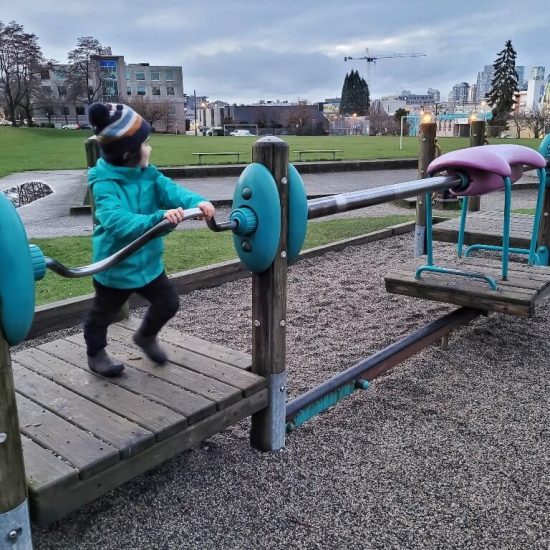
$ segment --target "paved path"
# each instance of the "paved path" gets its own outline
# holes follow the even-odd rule
[[[18,209],[29,237],[50,237],[68,235],[89,235],[93,232],[90,214],[69,215],[69,208],[73,205],[81,204],[86,188],[86,173],[82,170],[64,170],[62,171],[37,171],[14,174],[0,179],[0,191],[34,180],[42,181],[50,186],[54,192],[39,200]],[[335,194],[369,188],[416,179],[417,175],[416,170],[403,169],[359,172],[341,172],[303,175],[304,182],[309,195]],[[194,178],[178,181],[190,189],[212,200],[231,200],[237,177],[208,177],[206,178]],[[369,215],[412,214],[412,210],[386,204],[359,211],[349,212],[343,215],[358,217],[368,211]],[[515,192],[513,208],[534,205],[535,194],[533,190]],[[496,208],[503,202],[499,192],[482,198],[482,208]],[[204,222],[195,222],[191,221],[181,225],[180,229],[187,229],[199,226],[204,228]],[[219,208],[217,219],[222,220],[226,219],[229,208]]]

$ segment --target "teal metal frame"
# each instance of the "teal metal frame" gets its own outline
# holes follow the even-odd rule
[[[482,280],[488,283],[492,290],[497,290],[497,283],[493,278],[482,273],[464,271],[455,269],[446,268],[434,265],[433,258],[432,214],[432,201],[431,194],[427,193],[425,196],[426,222],[426,236],[427,264],[418,268],[415,273],[415,278],[420,280],[422,272],[428,272],[473,278]],[[509,232],[509,223],[508,230]],[[503,271],[504,273],[504,264]]]
[[[529,249],[522,248],[508,247],[508,253],[525,254],[529,255],[528,262],[529,265],[542,265],[544,256],[547,252],[545,248],[537,249],[538,233],[542,214],[544,195],[547,181],[545,168],[537,170],[539,181],[537,200],[535,211],[533,226]],[[466,218],[468,209],[468,198],[466,195],[463,199],[457,248],[458,257],[462,257],[463,253]],[[478,244],[470,245],[464,252],[464,256],[467,257],[477,250],[489,250],[503,253],[503,263],[504,261],[504,241],[502,246]],[[507,220],[509,226],[511,211],[507,219],[506,214],[506,193],[505,195],[505,224]],[[504,238],[504,229],[503,231],[503,240]],[[509,260],[506,259],[506,265]]]

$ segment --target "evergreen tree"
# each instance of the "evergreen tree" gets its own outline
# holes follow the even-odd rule
[[[340,115],[345,115],[349,113],[349,80],[350,78],[348,73],[346,73],[342,89],[341,96],[339,111]]]
[[[488,103],[492,108],[493,118],[489,123],[494,127],[505,126],[515,102],[514,95],[518,90],[518,77],[515,67],[515,60],[517,55],[512,45],[511,40],[507,40],[505,44],[505,48],[499,53],[493,65],[494,72],[494,76],[491,82],[491,89],[488,96]]]
[[[340,115],[350,115],[355,114],[359,116],[367,116],[370,104],[370,95],[368,86],[365,80],[359,75],[358,71],[352,70],[350,74],[346,74],[342,91],[340,110]]]

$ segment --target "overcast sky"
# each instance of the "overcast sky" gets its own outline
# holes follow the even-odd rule
[[[371,95],[376,97],[406,89],[424,94],[428,87],[439,89],[445,100],[452,85],[461,81],[474,82],[483,65],[491,64],[507,39],[511,39],[518,54],[517,65],[526,65],[526,76],[532,66],[544,65],[550,70],[550,50],[548,43],[550,8],[548,0],[438,0],[281,0],[274,2],[211,0],[201,2],[177,0],[0,0],[0,21],[14,20],[23,25],[26,31],[37,34],[44,56],[63,62],[79,36],[95,36],[102,44],[111,46],[113,54],[124,55],[127,63],[147,62],[151,64],[182,66],[185,92],[238,103],[265,100],[289,100],[306,99],[312,102],[339,96],[346,72],[356,68],[367,80],[367,63],[363,61],[344,62],[344,56],[363,56],[367,47],[372,55],[388,53],[425,53],[425,57],[382,59],[370,66]]]

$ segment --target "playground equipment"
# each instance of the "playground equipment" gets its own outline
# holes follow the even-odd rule
[[[463,255],[464,238],[469,196],[479,196],[491,192],[505,190],[503,223],[503,239],[502,246],[479,244],[471,245],[465,252],[466,257],[476,250],[489,250],[502,252],[502,281],[508,279],[509,252],[529,255],[529,265],[541,265],[541,256],[548,253],[546,247],[536,249],[546,182],[546,160],[541,154],[526,147],[515,145],[486,145],[486,146],[456,151],[442,155],[433,161],[428,167],[428,175],[444,172],[461,174],[465,183],[459,188],[451,189],[452,193],[463,198],[460,227],[457,249],[459,258]],[[538,196],[529,250],[517,248],[509,249],[512,184],[523,175],[523,166],[537,169],[539,177]],[[431,198],[426,195],[427,263],[416,270],[416,279],[420,278],[423,272],[449,274],[485,280],[493,290],[497,290],[497,284],[493,277],[481,273],[464,271],[437,266],[433,262],[432,221]]]
[[[462,308],[431,323],[292,401],[286,403],[286,288],[287,266],[297,259],[304,240],[307,220],[391,201],[447,189],[460,194],[471,184],[469,172],[462,170],[413,181],[307,201],[300,176],[288,162],[288,147],[283,140],[268,136],[257,141],[253,149],[253,164],[244,171],[237,185],[232,212],[227,222],[209,224],[212,231],[233,231],[237,254],[253,273],[252,295],[252,373],[241,372],[242,392],[230,399],[241,399],[243,404],[225,405],[227,409],[216,412],[201,409],[193,423],[177,415],[162,435],[147,440],[148,434],[140,432],[144,449],[133,444],[122,444],[124,456],[107,456],[101,465],[82,464],[82,475],[65,465],[61,476],[49,481],[48,489],[33,506],[41,522],[51,521],[177,453],[198,441],[252,414],[251,445],[262,450],[277,450],[284,446],[285,434],[358,388],[367,388],[370,380],[492,307],[488,302],[478,301],[471,307]],[[36,248],[29,248],[23,227],[13,207],[4,205],[0,197],[0,235],[15,234],[15,238],[0,240],[0,254],[9,260],[0,269],[0,323],[7,340],[0,339],[0,466],[5,483],[0,494],[0,542],[17,540],[18,548],[30,548],[30,544],[24,470],[8,344],[13,345],[25,338],[31,322],[34,303],[34,278],[42,276],[46,267],[64,276],[88,276],[121,260],[148,240],[170,230],[170,224],[163,222],[132,244],[100,263],[71,269],[43,256]],[[57,358],[75,365],[80,359],[71,357],[78,349],[75,336],[59,350],[54,342],[45,349],[55,351]],[[543,267],[529,266],[543,282],[539,296],[550,288],[550,275]],[[33,352],[28,350],[18,360],[25,367],[34,363]],[[124,382],[112,380],[102,386],[118,391]],[[110,415],[118,403],[108,395],[106,407]],[[141,368],[155,379],[159,374],[143,364]],[[45,494],[56,496],[56,507],[51,507]],[[97,378],[74,367],[79,377]],[[200,216],[200,211],[187,211],[187,218]],[[46,362],[43,345],[36,353]],[[64,395],[76,386],[65,384]],[[117,331],[125,335],[128,328],[117,327]],[[543,142],[546,156],[550,141]],[[218,363],[212,370],[218,374],[221,368]],[[143,408],[143,399],[135,406]]]

